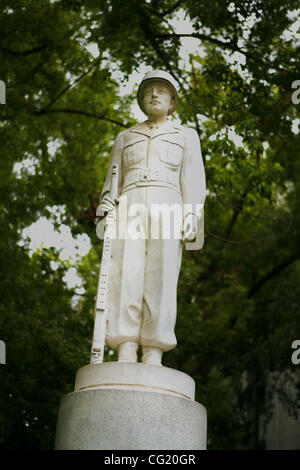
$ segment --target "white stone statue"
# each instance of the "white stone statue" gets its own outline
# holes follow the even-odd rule
[[[191,128],[173,123],[166,117],[175,111],[178,101],[176,82],[166,71],[154,70],[145,75],[138,89],[138,104],[147,116],[147,120],[118,134],[112,150],[110,164],[100,200],[99,211],[108,212],[115,209],[116,213],[118,232],[111,242],[111,252],[107,301],[106,343],[118,352],[118,362],[137,362],[137,351],[140,344],[142,348],[142,360],[144,364],[161,365],[162,353],[174,348],[177,344],[174,330],[176,321],[177,285],[184,242],[197,242],[190,243],[191,249],[200,249],[203,244],[203,208],[206,195],[205,175],[198,133]],[[118,198],[111,198],[110,193],[113,170],[119,168],[117,188]],[[167,222],[172,229],[164,232],[162,225]]]

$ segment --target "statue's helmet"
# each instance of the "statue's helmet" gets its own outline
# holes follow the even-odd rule
[[[137,98],[139,106],[144,113],[147,114],[144,109],[143,104],[143,93],[146,86],[153,81],[157,82],[161,82],[165,85],[167,85],[170,91],[173,98],[172,104],[167,114],[170,115],[176,110],[178,103],[178,99],[177,84],[175,80],[169,73],[162,70],[153,70],[147,73],[146,73],[143,79],[138,88]]]

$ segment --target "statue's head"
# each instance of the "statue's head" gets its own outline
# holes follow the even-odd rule
[[[153,70],[145,75],[139,87],[137,97],[140,108],[146,115],[159,116],[165,114],[171,115],[175,111],[178,103],[178,96],[176,82],[170,74],[161,70]]]

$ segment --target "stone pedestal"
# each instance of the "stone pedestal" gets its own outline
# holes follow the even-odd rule
[[[169,368],[142,364],[109,362],[101,364],[85,366],[77,371],[74,392],[64,396],[61,401],[56,432],[55,449],[75,450],[206,450],[206,410],[202,405],[194,401],[195,384],[193,379],[186,374]]]

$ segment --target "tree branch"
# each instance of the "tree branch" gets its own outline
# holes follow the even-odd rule
[[[170,63],[165,53],[161,50],[159,42],[155,40],[158,36],[154,35],[149,25],[151,22],[149,17],[144,10],[140,9],[140,20],[142,28],[145,32],[151,45],[158,56],[168,71],[174,78],[179,84],[181,90],[184,96],[186,96],[186,91],[181,82],[182,77],[181,76],[179,70],[177,70],[177,76],[174,72],[173,68]],[[200,128],[198,119],[196,111],[193,113],[195,122],[196,130],[200,138]],[[174,34],[176,37],[175,33]]]
[[[292,296],[287,296],[277,297],[266,299],[260,298],[262,299],[257,299],[255,300],[256,304],[265,303],[270,303],[283,301],[290,300],[292,301],[296,299],[298,300],[299,298],[299,294]]]
[[[162,34],[155,35],[155,37],[161,40],[174,39],[185,37],[190,37],[198,39],[212,43],[217,45],[224,49],[228,49],[232,51],[238,52],[252,59],[254,59],[253,55],[244,50],[240,48],[234,43],[230,41],[226,42],[210,36],[205,34],[197,33],[186,34],[184,33],[166,33]]]
[[[255,295],[257,291],[263,287],[266,283],[281,273],[281,272],[292,264],[299,259],[299,255],[297,254],[298,255],[293,254],[280,263],[263,276],[260,279],[249,291],[247,297],[249,299]]]
[[[230,235],[236,222],[241,210],[242,210],[246,197],[248,193],[248,189],[246,189],[241,196],[240,200],[237,207],[234,211],[232,216],[228,224],[227,228],[225,232],[225,238],[229,238]]]
[[[174,11],[179,7],[182,2],[183,4],[183,0],[178,0],[174,5],[167,10],[163,11],[161,14],[163,17],[170,14]]]
[[[292,224],[291,224],[281,232],[274,234],[269,235],[259,238],[253,238],[248,240],[242,241],[238,241],[232,240],[206,230],[205,231],[206,234],[220,240],[230,244],[238,246],[245,245],[251,243],[261,242],[266,240],[275,239],[279,237],[285,233],[291,228]]]
[[[84,72],[71,83],[58,93],[58,95],[47,105],[40,111],[45,111],[47,110],[60,98],[70,89],[75,85],[87,75],[91,72],[90,71],[102,61],[102,57],[93,61],[91,65],[89,66],[88,70]]]
[[[46,44],[44,44],[28,50],[22,51],[15,51],[11,49],[5,47],[1,47],[0,50],[11,55],[18,57],[23,56],[27,56],[31,54],[37,53],[47,48],[49,46]]]
[[[81,115],[105,121],[119,126],[124,128],[128,128],[131,124],[125,124],[119,121],[106,117],[106,112],[101,114],[87,112],[87,111],[73,109],[65,108],[57,108],[59,109],[54,109],[42,110],[30,113],[34,115],[39,116],[52,113],[61,113],[74,114]]]
[[[150,19],[145,10],[139,8],[140,20],[141,26],[145,33],[152,47],[157,54],[159,58],[172,76],[179,82],[178,77],[175,75],[170,63],[168,59],[164,53],[160,48],[159,46],[159,42],[157,42],[154,35],[149,26],[150,22]]]
[[[251,212],[238,207],[235,205],[229,202],[225,202],[222,198],[221,196],[216,193],[215,194],[216,200],[221,203],[224,207],[228,207],[234,209],[234,210],[239,212],[244,215],[249,216],[255,217],[264,220],[274,221],[277,219],[274,217],[267,217],[260,214],[254,214]],[[293,216],[294,219],[298,217],[297,216]]]

